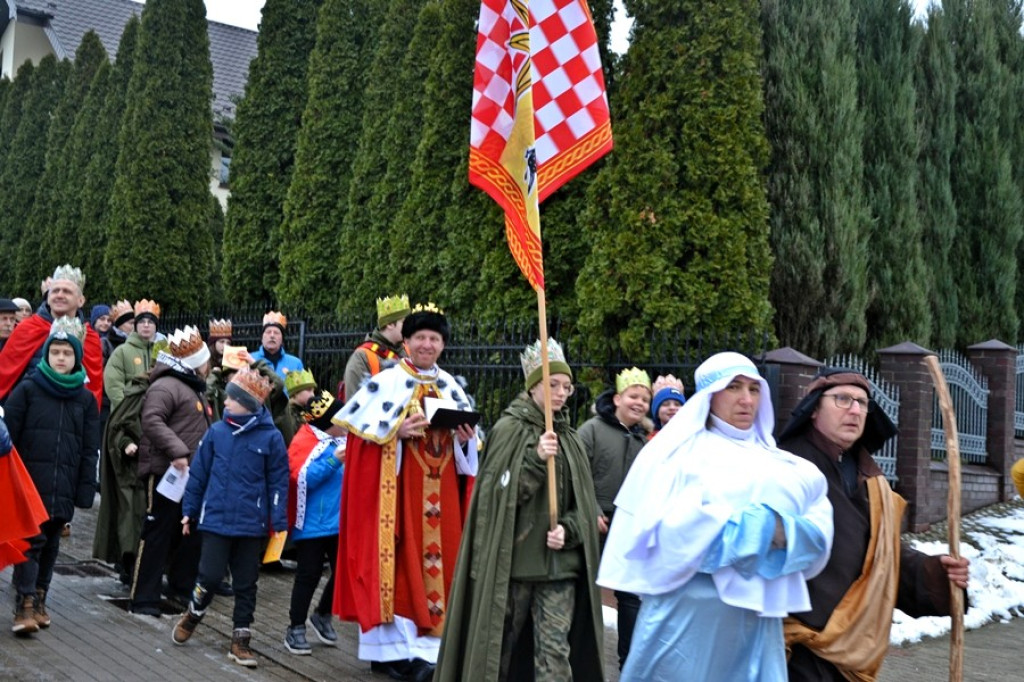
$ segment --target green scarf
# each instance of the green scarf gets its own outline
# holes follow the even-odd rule
[[[61,374],[54,370],[47,362],[43,361],[37,365],[37,370],[41,372],[50,382],[60,389],[67,391],[77,390],[83,386],[86,378],[86,372],[80,365],[78,371],[74,371],[69,374]]]

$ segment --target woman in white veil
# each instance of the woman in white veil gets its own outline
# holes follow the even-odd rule
[[[768,682],[787,679],[781,618],[811,608],[805,581],[820,572],[829,558],[833,529],[825,479],[812,464],[776,448],[771,432],[774,421],[768,386],[751,361],[741,354],[717,353],[698,367],[695,376],[697,392],[637,457],[616,499],[616,514],[606,542],[597,582],[604,587],[640,594],[642,603],[628,658],[620,679],[650,681],[688,679]]]

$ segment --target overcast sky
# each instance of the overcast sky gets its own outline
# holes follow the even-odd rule
[[[264,0],[205,0],[208,19],[254,30],[257,29]],[[618,22],[613,26],[612,39],[612,46],[615,51],[620,52],[624,51],[627,45],[629,28],[632,23],[625,16],[620,0],[616,0]],[[923,14],[931,0],[911,0],[918,14]]]

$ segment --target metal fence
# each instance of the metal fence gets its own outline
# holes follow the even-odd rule
[[[988,392],[987,379],[975,370],[964,356],[954,350],[939,351],[939,362],[948,385],[955,412],[961,458],[966,462],[982,464],[987,460],[987,430]],[[932,460],[945,460],[947,456],[942,416],[937,395],[933,399],[933,410],[931,436]]]
[[[899,414],[900,400],[899,387],[887,382],[879,376],[877,371],[860,357],[849,355],[842,355],[831,358],[828,362],[829,366],[849,368],[861,373],[867,378],[870,388],[870,394],[879,408],[884,412],[898,428],[899,422]],[[896,468],[898,443],[899,436],[897,435],[887,441],[878,452],[873,453],[873,457],[891,484],[895,484],[898,480]]]
[[[1024,438],[1024,343],[1017,346],[1016,368],[1015,375],[1015,385],[1016,389],[1015,396],[1014,429],[1016,438]]]
[[[636,365],[648,372],[653,380],[657,375],[672,373],[684,381],[692,393],[694,369],[710,355],[721,350],[734,350],[749,355],[759,366],[771,339],[765,334],[743,333],[727,335],[692,334],[683,332],[654,332],[648,337],[649,361],[640,362],[619,356],[600,363],[586,356],[585,340],[574,324],[556,320],[549,323],[549,335],[563,344],[568,362],[574,373],[575,392],[568,402],[571,422],[578,425],[590,417],[593,403],[602,390],[613,385],[615,375],[623,369]],[[442,368],[461,380],[482,414],[484,426],[492,425],[516,395],[523,390],[523,376],[519,357],[525,346],[537,339],[537,323],[499,322],[495,323],[455,322],[446,348],[439,361]],[[320,386],[334,390],[342,378],[347,360],[373,327],[375,320],[339,319],[333,316],[307,317],[290,316],[285,334],[284,350],[300,357],[316,378]],[[168,333],[176,327],[193,323],[205,333],[211,317],[232,319],[232,343],[254,350],[260,346],[263,309],[217,309],[208,315],[191,313],[164,317],[160,328]]]

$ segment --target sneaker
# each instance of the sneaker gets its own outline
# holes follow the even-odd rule
[[[192,635],[202,619],[203,615],[194,613],[190,607],[181,615],[172,632],[172,641],[178,645],[184,645]]]
[[[227,657],[232,661],[246,667],[257,667],[258,663],[257,659],[250,649],[251,632],[249,628],[236,628],[233,631],[230,649]]]
[[[38,631],[39,626],[34,616],[34,607],[35,595],[25,595],[18,598],[15,609],[15,615],[12,627],[12,632],[21,635],[27,635]]]
[[[305,625],[299,625],[297,626],[289,626],[286,631],[284,642],[286,648],[290,653],[298,655],[308,655],[312,654],[311,647],[306,638],[306,629]]]
[[[408,660],[396,660],[392,661],[371,661],[371,672],[383,674],[397,680],[407,680],[412,670],[412,662]]]
[[[330,646],[337,646],[338,637],[333,627],[331,614],[320,614],[314,612],[309,618],[309,623],[317,637],[324,644]]]
[[[51,619],[48,614],[45,604],[47,592],[44,590],[37,590],[34,606],[34,618],[39,628],[45,629],[51,625]]]
[[[70,537],[71,533],[71,523],[66,523],[61,532],[61,537],[64,538]]]

